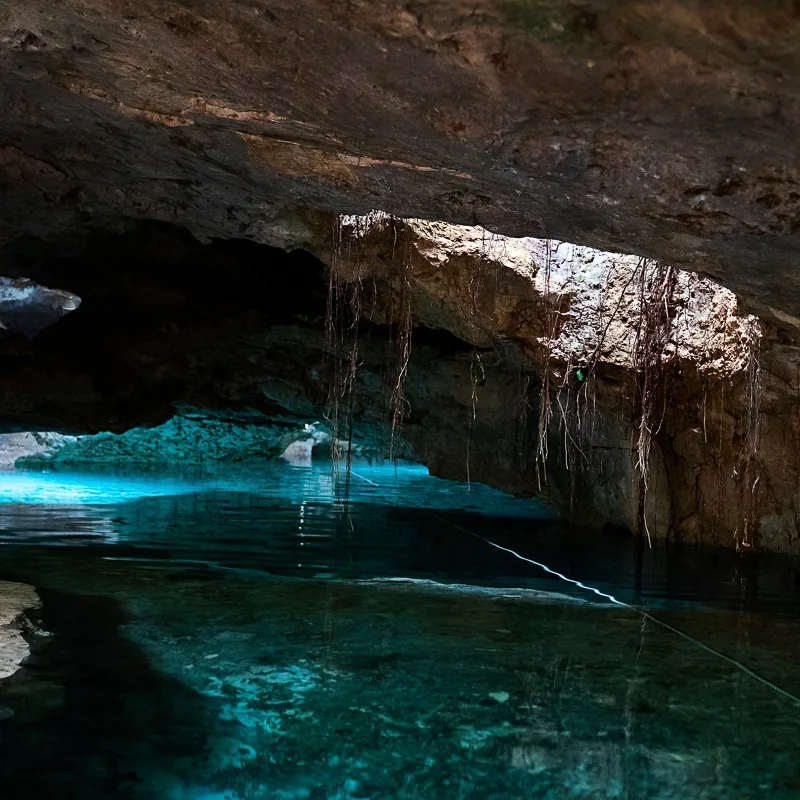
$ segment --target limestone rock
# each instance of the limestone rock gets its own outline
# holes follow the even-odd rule
[[[73,293],[41,286],[26,278],[11,279],[0,276],[0,330],[17,332],[31,339],[42,330],[56,322],[65,315],[80,308],[80,298]]]
[[[16,672],[31,652],[23,634],[25,627],[25,612],[40,607],[40,600],[33,587],[25,584],[0,582],[0,679],[7,678]]]
[[[41,458],[46,458],[54,454],[65,446],[76,441],[76,437],[64,436],[57,433],[21,432],[23,433],[12,433],[0,434],[0,469],[9,469],[14,467],[19,459],[32,457]]]

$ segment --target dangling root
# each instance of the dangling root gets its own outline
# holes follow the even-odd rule
[[[662,358],[670,336],[671,322],[670,304],[676,283],[677,274],[672,267],[656,262],[642,262],[639,278],[639,294],[640,316],[633,348],[633,363],[636,380],[635,406],[638,418],[638,429],[636,445],[636,468],[639,476],[638,529],[645,532],[650,546],[652,542],[646,515],[646,507],[652,438],[659,430],[665,414],[666,394],[662,391],[663,401],[660,413],[657,408],[659,390],[663,384],[663,369]]]
[[[389,361],[393,366],[392,384],[390,400],[390,410],[391,429],[389,455],[393,461],[396,456],[396,438],[400,433],[408,406],[404,390],[410,361],[413,323],[411,282],[410,277],[410,249],[407,232],[398,220],[390,216],[390,222],[393,234],[393,242],[390,267],[391,301],[389,313],[390,333],[389,347],[395,352],[390,352]]]
[[[353,452],[353,416],[356,384],[361,363],[359,352],[361,334],[377,319],[388,323],[388,345],[382,395],[390,429],[388,452],[390,458],[396,459],[400,432],[409,407],[405,394],[411,351],[413,316],[409,233],[405,222],[377,211],[365,216],[338,216],[334,222],[326,320],[325,350],[332,366],[326,415],[331,427],[331,451],[335,485],[339,487],[339,465],[344,460],[346,467],[344,485],[346,498],[348,493]],[[371,230],[388,226],[393,236],[389,255],[372,253],[368,239]],[[388,282],[387,303],[379,303],[378,290],[379,283]],[[372,293],[372,303],[365,302],[365,283]],[[384,263],[379,269],[375,258]]]
[[[470,366],[471,398],[471,413],[468,427],[466,461],[466,479],[468,490],[471,488],[470,470],[470,456],[472,428],[476,419],[477,409],[477,389],[478,383],[485,381],[485,372],[481,358],[477,350],[473,350],[473,356]]]
[[[758,319],[752,318],[748,327],[748,350],[745,368],[745,376],[748,402],[742,460],[740,468],[741,486],[742,532],[736,539],[737,549],[753,547],[756,529],[759,474],[757,457],[760,445],[761,353],[761,330]]]
[[[353,448],[352,416],[355,384],[359,367],[359,329],[363,288],[361,259],[353,252],[352,243],[353,237],[349,235],[345,249],[343,233],[343,217],[337,216],[334,221],[332,235],[332,258],[330,268],[325,327],[325,351],[331,362],[332,377],[329,387],[326,417],[331,427],[331,454],[334,489],[339,492],[339,466],[343,458],[345,462],[344,502],[348,499]],[[355,271],[353,280],[345,280],[344,271],[352,265]]]
[[[546,471],[549,452],[547,435],[549,428],[552,410],[550,375],[550,362],[553,348],[556,337],[556,329],[558,322],[557,310],[549,305],[550,288],[552,265],[552,242],[548,239],[545,243],[544,285],[543,295],[547,303],[546,310],[548,317],[546,321],[547,340],[544,344],[545,352],[539,398],[539,413],[537,433],[536,460],[536,472],[538,487],[541,491],[547,479]]]

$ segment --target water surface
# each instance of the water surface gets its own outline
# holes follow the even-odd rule
[[[271,466],[174,473],[17,472],[4,475],[0,492],[0,578],[35,585],[45,606],[29,636],[34,654],[23,669],[0,686],[0,784],[3,798],[325,798],[731,798],[800,796],[800,707],[693,642],[486,544],[486,538],[655,613],[657,617],[799,694],[798,574],[792,561],[657,545],[651,552],[629,537],[569,529],[531,501],[518,501],[488,489],[435,480],[419,467],[357,467],[347,504],[333,491],[330,467]]]

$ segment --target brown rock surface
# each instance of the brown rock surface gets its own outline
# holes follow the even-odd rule
[[[110,224],[121,217],[154,218],[186,225],[197,233],[279,243],[285,220],[307,209],[361,213],[377,207],[401,216],[474,224],[511,235],[539,235],[653,257],[714,276],[762,314],[790,325],[800,318],[800,294],[794,266],[798,255],[800,160],[795,146],[800,119],[797,5],[789,0],[509,0],[381,2],[330,0],[124,0],[19,0],[0,9],[0,187],[0,233],[5,239],[26,231],[44,236],[83,223]]]

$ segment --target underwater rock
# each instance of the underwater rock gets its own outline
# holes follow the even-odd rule
[[[30,653],[30,648],[24,637],[26,626],[25,612],[40,608],[40,601],[35,589],[27,584],[0,582],[0,679],[8,678],[16,672]]]

